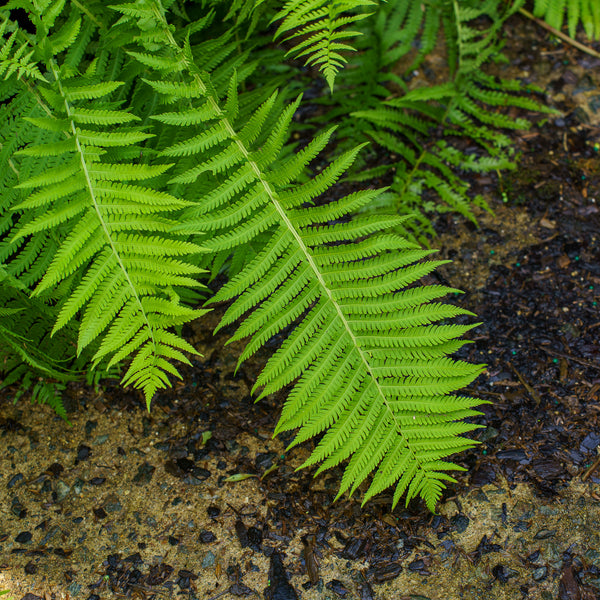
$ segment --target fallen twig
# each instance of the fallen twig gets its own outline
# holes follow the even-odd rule
[[[546,23],[545,21],[536,17],[530,12],[523,8],[519,8],[518,12],[527,18],[534,21],[539,25],[569,44],[585,53],[595,57],[600,58],[600,53],[589,47],[581,43]]]

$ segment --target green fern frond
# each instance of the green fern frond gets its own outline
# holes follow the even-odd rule
[[[18,26],[7,19],[0,23],[0,77],[7,80],[14,75],[19,79],[25,76],[31,79],[45,80],[33,58],[34,50],[26,40],[17,46],[16,40],[19,32]],[[10,31],[11,33],[6,39],[5,35]]]
[[[401,444],[407,468],[386,478],[387,486],[399,483],[400,496],[412,480],[419,482],[408,489],[407,500],[420,494],[432,510],[447,479],[441,458],[475,443],[458,435],[478,427],[459,420],[474,413],[465,406],[450,412],[442,408],[445,395],[473,380],[482,367],[443,359],[465,342],[457,339],[472,326],[435,324],[467,311],[428,302],[450,291],[440,286],[412,289],[411,285],[445,261],[421,260],[431,253],[388,231],[404,222],[405,217],[355,214],[376,199],[380,191],[365,190],[328,203],[315,200],[337,182],[362,148],[352,148],[307,182],[297,184],[297,178],[328,142],[333,130],[320,134],[296,155],[283,158],[282,151],[299,99],[281,110],[274,94],[242,120],[235,76],[223,98],[214,91],[209,75],[197,69],[192,50],[169,37],[167,22],[156,21],[175,60],[187,62],[178,82],[165,82],[156,76],[145,78],[146,84],[176,108],[152,119],[181,131],[176,143],[161,149],[165,158],[179,157],[193,165],[170,182],[175,185],[182,181],[202,186],[203,194],[183,213],[181,230],[205,234],[202,245],[222,257],[254,246],[256,255],[242,262],[241,270],[212,298],[214,302],[235,299],[219,326],[246,317],[232,340],[250,338],[239,360],[245,360],[288,326],[295,327],[281,349],[269,360],[257,383],[266,395],[298,380],[286,404],[277,431],[301,426],[300,435],[314,436],[312,418],[322,409],[332,414],[325,438],[314,455],[326,468],[350,458],[349,475],[340,492],[357,487]],[[419,371],[417,360],[435,360],[431,369]],[[274,124],[267,136],[260,130],[265,118]],[[406,416],[419,425],[404,432]],[[373,447],[384,438],[389,441],[373,453]],[[372,464],[361,457],[380,457]]]
[[[581,24],[588,38],[595,40],[600,39],[600,4],[595,0],[552,0],[535,0],[534,9],[534,15],[543,19],[551,26],[559,30],[562,28],[566,15],[569,35],[574,39],[577,32],[577,27]]]
[[[346,29],[369,15],[365,12],[356,12],[359,8],[375,6],[373,0],[289,0],[278,14],[274,17],[273,21],[282,20],[275,34],[275,39],[286,36],[283,41],[295,40],[296,44],[287,54],[299,58],[307,56],[305,64],[317,66],[324,76],[332,92],[335,76],[347,61],[342,52],[353,51],[353,47],[344,41],[360,35],[357,31]]]
[[[370,150],[347,180],[358,182],[384,176],[391,178],[390,194],[381,197],[377,206],[371,205],[368,210],[392,210],[415,217],[398,231],[424,244],[435,235],[430,218],[432,212],[455,212],[475,222],[474,206],[488,208],[482,197],[471,198],[465,172],[487,172],[514,167],[511,141],[503,130],[529,127],[527,120],[510,116],[504,111],[511,106],[539,112],[547,110],[527,93],[534,91],[517,82],[500,80],[483,72],[483,64],[500,55],[499,31],[506,19],[518,9],[519,3],[505,7],[495,0],[477,3],[432,1],[417,10],[416,4],[393,0],[379,6],[377,12],[363,24],[371,45],[361,50],[359,69],[341,72],[338,89],[331,97],[323,98],[322,103],[333,108],[319,119],[325,121],[342,117],[338,135],[343,146],[365,138],[375,141],[380,148],[377,152]],[[437,42],[441,30],[444,34],[451,80],[437,85],[420,84],[409,90],[405,80],[390,71],[400,56],[405,56],[406,75],[414,68]],[[387,166],[381,165],[381,152],[389,157]],[[371,159],[379,164],[373,169],[365,168]],[[437,132],[443,132],[443,139],[432,142]],[[415,44],[421,49],[415,57],[411,50]]]
[[[394,217],[356,217],[347,226],[327,226],[322,207],[306,208],[305,200],[313,195],[293,189],[272,194],[273,209],[265,216],[272,235],[271,242],[240,274],[218,292],[214,301],[236,298],[223,319],[223,325],[246,313],[245,320],[232,339],[251,338],[240,360],[246,358],[292,323],[296,328],[268,363],[256,383],[264,388],[261,397],[299,379],[287,400],[276,432],[301,427],[294,445],[326,430],[325,436],[304,466],[323,461],[320,471],[350,458],[340,490],[354,492],[361,482],[384,466],[383,460],[401,446],[406,467],[386,477],[386,486],[397,484],[403,475],[412,474],[398,483],[396,503],[411,480],[419,479],[420,485],[409,488],[406,500],[420,494],[433,511],[446,479],[440,459],[474,443],[457,436],[478,426],[455,421],[477,412],[450,412],[444,395],[473,381],[482,367],[443,358],[446,352],[462,345],[456,339],[471,326],[429,324],[466,311],[440,304],[426,304],[428,297],[445,293],[447,289],[424,290],[421,295],[409,290],[411,308],[400,309],[404,287],[436,267],[441,261],[410,264],[425,255],[398,236],[382,233],[395,223]],[[357,203],[354,195],[326,205],[335,213],[342,211],[346,217]],[[442,355],[425,369],[417,360],[431,353],[434,357],[442,348]],[[356,243],[362,244],[360,261],[346,258]],[[212,239],[216,250],[230,246],[226,236]],[[212,217],[219,211],[212,211],[203,216],[207,229],[212,229]],[[237,226],[255,229],[253,222],[242,218]],[[380,252],[383,234],[390,250]],[[365,502],[379,486],[375,480]],[[367,203],[373,192],[366,192],[362,200]],[[270,218],[273,213],[279,216],[274,224]],[[367,251],[372,242],[378,250]],[[427,420],[432,413],[438,421]],[[471,399],[469,408],[479,402]],[[327,238],[337,245],[328,245]]]
[[[179,286],[198,287],[197,277],[203,270],[187,262],[187,257],[204,250],[170,232],[175,223],[171,215],[188,204],[179,198],[136,183],[161,175],[170,165],[134,164],[124,159],[130,148],[137,148],[154,135],[135,125],[139,118],[125,110],[115,110],[111,97],[123,82],[94,79],[76,74],[53,58],[45,58],[49,80],[47,84],[36,82],[35,90],[47,103],[51,117],[34,118],[29,121],[44,131],[44,141],[34,141],[14,154],[14,158],[40,161],[49,157],[53,163],[44,172],[20,173],[18,188],[29,194],[11,207],[20,223],[13,231],[11,243],[15,249],[29,239],[55,231],[56,248],[33,292],[34,296],[45,298],[61,285],[68,285],[68,292],[61,298],[53,334],[76,318],[80,318],[77,346],[78,355],[93,344],[95,348],[92,363],[97,365],[106,358],[109,366],[130,356],[134,357],[122,383],[143,389],[148,407],[156,390],[170,384],[165,373],[177,375],[177,371],[166,359],[189,361],[181,351],[195,353],[193,346],[167,331],[205,313],[184,306],[175,291]],[[44,39],[51,57],[75,43],[80,29],[71,15],[55,35]],[[60,12],[55,2],[33,11],[43,31],[51,10]]]

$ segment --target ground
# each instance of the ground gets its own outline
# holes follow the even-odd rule
[[[24,400],[13,406],[9,389],[0,400],[0,586],[15,598],[226,598],[243,597],[333,599],[594,599],[600,596],[600,467],[597,471],[600,436],[600,297],[600,61],[556,42],[516,16],[508,24],[508,73],[544,87],[549,100],[563,113],[513,137],[522,156],[517,170],[498,179],[481,175],[472,185],[489,200],[495,214],[480,214],[480,228],[450,216],[439,219],[436,247],[454,262],[440,270],[438,279],[467,292],[451,300],[475,312],[480,322],[462,356],[489,367],[468,392],[487,401],[475,436],[482,444],[457,458],[469,470],[446,492],[435,516],[417,501],[391,512],[389,496],[381,496],[363,508],[352,498],[333,502],[339,476],[335,471],[314,479],[311,470],[294,471],[310,453],[307,445],[285,452],[287,437],[271,438],[283,398],[275,397],[254,404],[248,393],[264,359],[252,359],[234,374],[239,345],[223,346],[230,330],[214,339],[211,333],[222,307],[189,329],[189,338],[203,354],[172,392],[159,395],[149,415],[140,396],[108,380],[98,389],[74,385],[67,390],[70,427],[45,407],[32,407]]]

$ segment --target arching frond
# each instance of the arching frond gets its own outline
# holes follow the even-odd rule
[[[474,444],[458,435],[478,427],[461,421],[479,401],[456,401],[457,410],[443,409],[445,397],[475,378],[482,367],[444,358],[463,344],[458,338],[472,327],[437,323],[467,311],[429,301],[447,293],[448,288],[412,288],[414,283],[444,261],[424,260],[431,253],[388,231],[405,221],[405,217],[356,214],[379,196],[379,190],[364,190],[328,203],[319,199],[351,165],[361,147],[348,151],[304,184],[295,180],[329,141],[332,130],[317,137],[293,157],[281,157],[282,147],[300,99],[280,110],[273,94],[247,118],[240,120],[238,89],[234,76],[224,98],[215,92],[208,75],[197,68],[192,49],[168,37],[167,21],[155,25],[163,29],[169,53],[186,67],[177,82],[153,76],[144,81],[176,108],[153,116],[154,120],[180,130],[176,143],[161,149],[166,161],[182,157],[193,166],[174,177],[172,184],[204,185],[205,193],[183,212],[181,230],[205,233],[203,245],[212,252],[225,255],[254,245],[257,251],[216,295],[212,301],[234,300],[219,326],[244,318],[232,340],[249,339],[240,361],[261,350],[271,338],[292,324],[294,329],[280,350],[270,359],[256,384],[263,387],[262,397],[295,382],[276,431],[300,427],[299,440],[327,432],[308,463],[322,462],[321,470],[350,459],[340,492],[354,489],[374,472],[378,488],[383,478],[388,486],[398,484],[396,501],[407,490],[407,500],[420,494],[433,509],[448,476],[443,471],[459,468],[440,459]],[[385,466],[400,446],[404,451],[398,461],[405,467],[390,474]],[[275,124],[266,137],[260,128],[266,119]],[[419,369],[419,361],[434,359],[430,369]]]
[[[78,355],[93,344],[93,364],[104,362],[109,366],[127,357],[134,357],[122,381],[143,389],[149,406],[155,391],[169,384],[166,373],[178,375],[166,358],[188,362],[183,352],[196,353],[190,344],[169,332],[170,328],[181,325],[206,311],[189,309],[181,303],[175,290],[179,287],[198,286],[197,277],[201,270],[187,261],[188,256],[203,249],[170,232],[175,222],[172,215],[187,204],[180,199],[141,184],[168,171],[169,165],[134,164],[126,158],[130,148],[137,148],[153,135],[137,124],[139,117],[116,106],[110,97],[123,83],[73,73],[72,67],[53,58],[75,44],[80,31],[76,10],[70,13],[56,32],[47,37],[46,23],[61,14],[62,3],[45,3],[41,9],[33,5],[32,13],[40,23],[40,55],[48,74],[47,81],[37,81],[33,93],[43,101],[48,115],[29,117],[30,121],[44,136],[31,136],[28,144],[13,154],[16,161],[22,159],[16,188],[24,193],[11,207],[15,225],[8,243],[8,273],[16,274],[35,263],[32,246],[50,237],[54,246],[51,254],[44,248],[44,269],[34,269],[35,287],[33,295],[40,298],[59,297],[53,334],[79,317],[77,348]]]

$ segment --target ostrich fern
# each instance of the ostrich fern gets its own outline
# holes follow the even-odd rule
[[[266,58],[271,39],[257,35],[272,23],[323,73],[330,87],[343,63],[344,42],[375,4],[359,0],[326,4],[317,0],[304,2],[236,1],[237,13],[222,1],[139,0],[110,5],[94,0],[85,5],[67,0],[12,0],[1,10],[0,87],[2,130],[0,134],[0,293],[3,303],[1,335],[13,380],[32,370],[63,382],[85,367],[98,371],[124,365],[122,383],[142,389],[148,404],[196,349],[175,332],[207,310],[194,308],[208,293],[205,280],[223,270],[229,279],[207,303],[230,302],[218,328],[237,322],[232,340],[247,340],[240,362],[260,351],[277,335],[288,333],[255,382],[260,398],[290,387],[276,431],[299,429],[294,444],[322,436],[306,465],[320,464],[318,472],[345,463],[339,493],[353,493],[367,481],[363,501],[394,485],[393,503],[421,496],[432,511],[457,465],[445,459],[476,444],[464,435],[479,426],[466,421],[481,401],[456,392],[473,381],[484,368],[449,356],[466,343],[462,337],[475,325],[452,323],[456,317],[471,318],[470,312],[439,300],[454,289],[418,283],[444,262],[399,233],[409,221],[390,206],[397,194],[367,184],[340,196],[336,189],[363,149],[363,143],[350,144],[328,162],[337,133],[328,126],[296,148],[292,133],[302,100],[294,84],[278,85],[294,70]],[[390,129],[411,139],[420,113],[440,124],[438,103],[446,100],[458,119],[486,120],[476,103],[501,104],[504,98],[483,86],[463,97],[460,87],[441,87],[406,92],[401,100],[389,100],[384,114],[396,119]],[[444,161],[463,160],[462,156],[440,150],[430,186],[452,186],[454,181]],[[16,8],[26,11],[33,34],[13,20]],[[435,22],[422,22],[431,44]],[[33,325],[19,329],[18,313]],[[466,61],[467,52],[457,45],[451,48]],[[386,81],[373,86],[383,99]],[[464,24],[478,16],[465,10]],[[499,117],[488,130],[505,123]],[[445,19],[446,30],[458,22]]]

